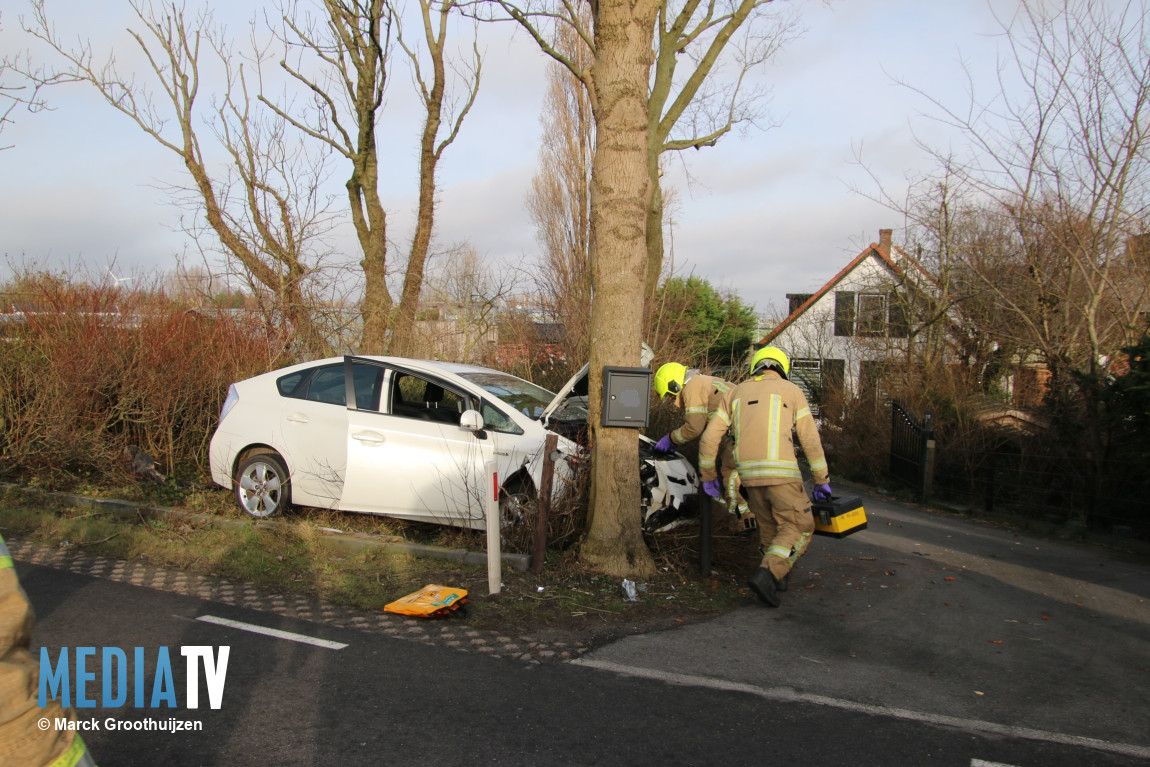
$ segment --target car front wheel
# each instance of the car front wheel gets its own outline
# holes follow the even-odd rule
[[[278,513],[290,504],[290,485],[287,471],[280,457],[274,453],[264,452],[251,455],[242,462],[235,476],[235,489],[237,502],[244,512],[255,518],[268,518]]]
[[[508,483],[500,492],[499,503],[501,534],[501,544],[505,549],[515,551],[530,551],[534,534],[534,517],[536,510],[536,494],[533,485],[527,480],[517,479]]]

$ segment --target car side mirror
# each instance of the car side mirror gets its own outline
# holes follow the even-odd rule
[[[460,420],[460,428],[466,431],[475,432],[482,431],[485,425],[481,414],[475,410],[468,410],[462,413]]]

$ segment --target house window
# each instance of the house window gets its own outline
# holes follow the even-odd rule
[[[860,360],[859,368],[858,395],[860,400],[869,400],[875,404],[884,403],[888,398],[885,378],[884,374],[888,372],[886,362],[877,360]]]
[[[840,291],[835,293],[835,309],[834,336],[854,336],[855,316],[855,292]]]
[[[822,359],[821,380],[824,392],[833,391],[841,392],[845,384],[845,360],[841,359]]]
[[[890,296],[888,317],[889,325],[889,335],[893,338],[905,338],[909,336],[909,331],[910,327],[908,306],[904,303],[905,297],[901,301],[899,296],[893,294]]]
[[[792,314],[808,300],[812,297],[813,294],[807,293],[796,294],[788,293],[786,297],[789,303],[789,314]]]
[[[886,334],[887,314],[887,305],[886,296],[882,294],[859,294],[858,299],[856,330],[857,336],[882,336]]]
[[[840,291],[835,293],[835,308],[834,335],[841,337],[861,336],[866,337],[890,336],[896,338],[906,338],[909,333],[909,325],[906,307],[899,301],[897,296],[884,293],[857,293],[849,291]]]

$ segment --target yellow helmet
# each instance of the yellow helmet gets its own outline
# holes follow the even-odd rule
[[[654,385],[657,395],[661,399],[669,394],[676,395],[682,390],[685,380],[687,369],[684,365],[674,362],[669,362],[661,366],[654,375]]]
[[[789,372],[790,364],[788,356],[781,350],[775,347],[764,347],[756,352],[751,360],[750,371],[753,376],[759,369],[768,365],[779,369],[784,378],[789,377]]]

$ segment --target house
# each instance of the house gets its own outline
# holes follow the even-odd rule
[[[819,401],[821,392],[831,388],[857,393],[872,386],[881,393],[884,374],[901,352],[905,353],[909,332],[904,291],[933,283],[930,277],[913,259],[891,244],[892,229],[881,229],[878,243],[871,243],[815,293],[786,294],[790,304],[790,314],[758,342],[757,346],[777,345],[791,357],[791,379],[801,387],[813,403]]]

